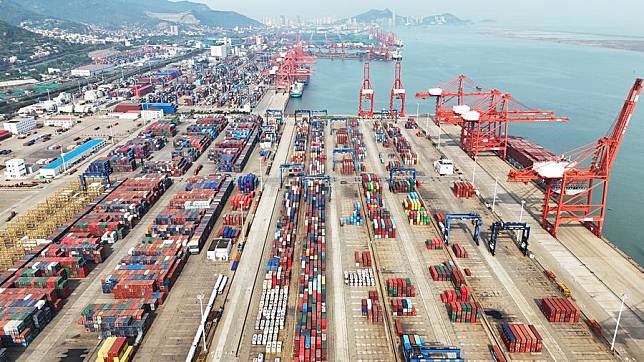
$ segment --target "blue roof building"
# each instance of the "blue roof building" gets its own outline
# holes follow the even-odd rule
[[[89,155],[106,146],[106,141],[103,139],[97,138],[99,139],[92,139],[80,145],[73,150],[67,153],[64,153],[49,164],[40,168],[40,175],[46,177],[55,177],[79,162]]]

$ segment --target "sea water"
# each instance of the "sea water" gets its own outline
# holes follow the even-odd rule
[[[510,126],[510,134],[529,138],[556,153],[561,153],[591,142],[606,134],[612,125],[635,78],[644,76],[644,52],[611,49],[505,36],[493,29],[478,27],[421,27],[415,28],[400,28],[395,31],[404,42],[402,69],[402,77],[407,93],[407,114],[433,112],[434,102],[413,99],[415,93],[453,79],[460,74],[465,74],[486,89],[497,88],[510,93],[518,100],[533,108],[549,110],[570,118],[569,123],[533,124],[516,124]],[[640,104],[636,111],[614,165],[609,186],[608,206],[604,235],[640,264],[644,264],[644,247],[641,224],[644,219],[644,105]],[[314,67],[315,72],[301,99],[291,99],[288,109],[327,109],[333,113],[357,114],[363,63],[353,60],[333,60],[319,59]],[[375,94],[375,110],[389,108],[389,95],[393,78],[393,63],[371,62],[371,79]],[[584,40],[589,36],[577,35]]]

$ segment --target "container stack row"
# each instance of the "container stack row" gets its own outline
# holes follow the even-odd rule
[[[298,178],[289,178],[285,183],[285,192],[281,201],[280,213],[276,227],[270,257],[266,265],[261,297],[255,325],[256,336],[255,344],[270,346],[274,343],[282,345],[279,334],[284,327],[289,291],[289,282],[291,274],[293,259],[293,254],[302,194],[302,179]]]
[[[363,225],[365,221],[362,215],[361,208],[361,204],[359,201],[355,201],[353,209],[351,215],[346,217],[342,218],[342,224],[349,225]]]
[[[294,359],[301,361],[327,361],[327,324],[326,305],[327,301],[326,284],[327,253],[326,236],[326,218],[328,190],[325,181],[316,179],[306,181],[305,188],[305,216],[306,238],[303,242],[301,261],[300,283],[298,283],[299,303],[297,307],[294,348]],[[323,157],[323,147],[319,155]]]
[[[302,253],[300,257],[301,267],[297,286],[298,296],[298,303],[295,315],[295,337],[293,349],[294,360],[303,361],[327,361],[327,356],[326,275],[327,248],[326,239],[326,222],[328,186],[324,179],[310,179],[304,181],[304,199],[303,208],[305,235],[302,244]],[[310,124],[306,152],[306,167],[309,173],[314,176],[323,176],[325,171],[324,123],[317,119],[313,119]]]
[[[344,279],[345,285],[354,287],[375,286],[375,278],[373,272],[371,268],[367,268],[363,269],[359,269],[356,271],[344,271]]]
[[[250,173],[244,176],[238,176],[237,181],[237,186],[239,190],[244,194],[249,195],[253,195],[259,182],[257,175]]]
[[[461,244],[457,243],[453,243],[452,246],[452,250],[457,258],[468,258],[469,256],[468,252],[467,251]]]
[[[391,279],[387,279],[386,284],[387,292],[389,297],[415,297],[416,293],[415,287],[412,283],[410,278],[393,278]]]
[[[378,239],[383,238],[396,238],[396,224],[389,210],[385,209],[382,193],[382,187],[379,178],[374,174],[363,173],[361,176],[363,193],[365,200],[367,216],[370,220],[373,227],[374,237]]]
[[[234,187],[231,179],[226,176],[213,176],[204,177],[195,177],[191,178],[192,183],[186,186],[186,191],[194,190],[199,192],[210,191],[217,191],[211,202],[205,209],[205,213],[201,219],[190,239],[188,247],[191,254],[195,254],[199,253],[209,236],[216,222],[220,217],[225,205],[231,194]]]
[[[355,259],[356,267],[361,267],[359,266],[367,267],[371,267],[372,265],[372,261],[371,254],[369,250],[368,250],[361,251],[355,251]]]
[[[134,346],[130,345],[125,337],[110,337],[105,339],[98,351],[95,362],[128,362],[132,360],[134,353]]]
[[[435,239],[427,239],[425,242],[426,249],[431,250],[439,250],[443,249],[444,241],[438,238],[433,238]]]
[[[225,129],[225,139],[215,143],[215,147],[210,150],[209,159],[217,163],[218,170],[221,172],[241,172],[249,158],[251,153],[259,138],[260,130],[257,117],[252,116],[239,116]]]
[[[40,248],[31,256],[32,260],[16,270],[13,275],[4,282],[0,291],[0,310],[1,340],[5,345],[26,347],[63,306],[65,300],[72,292],[70,280],[84,278],[93,265],[102,262],[106,253],[107,244],[114,243],[125,235],[159,198],[171,184],[170,179],[160,178],[139,177],[126,180],[122,183],[90,211],[70,226],[65,233],[51,243]]]
[[[379,301],[378,294],[376,290],[370,290],[368,293],[368,298],[361,300],[361,314],[366,317],[369,322],[374,323],[383,324],[383,315],[384,309]]]
[[[82,309],[81,316],[77,322],[90,332],[95,332],[99,333],[99,338],[104,339],[111,337],[125,337],[135,345],[139,345],[152,322],[152,310],[155,306],[150,304],[150,302],[142,299],[129,299],[109,303],[93,304],[89,304]]]
[[[518,353],[541,352],[542,348],[542,338],[535,327],[532,325],[505,323],[500,326],[502,339],[509,352]]]
[[[172,177],[179,177],[185,174],[192,165],[191,161],[180,155],[174,155],[171,160],[155,161],[151,161],[147,160],[143,162],[142,173],[147,174],[157,174],[166,175]]]
[[[195,187],[195,185],[208,186],[204,178],[200,179],[195,177],[191,187],[174,195],[165,208],[158,213],[138,244],[127,251],[127,255],[121,258],[115,268],[101,278],[102,293],[111,294],[117,301],[100,305],[90,304],[83,311],[80,322],[89,332],[99,332],[100,338],[114,337],[126,337],[131,345],[138,345],[152,322],[153,311],[164,302],[182,270],[192,249],[191,243],[199,243],[206,239],[234,186],[231,179],[225,177],[210,179],[217,187]]]
[[[311,123],[309,139],[306,174],[310,176],[320,176],[325,175],[326,159],[326,154],[324,140],[325,131],[323,121],[314,118]]]
[[[402,134],[399,128],[390,124],[385,125],[387,136],[391,141],[402,163],[406,166],[416,165],[418,162],[418,155],[412,149],[411,145],[407,139]]]
[[[458,323],[476,323],[480,320],[482,311],[483,311],[481,307],[478,303],[474,302],[458,302],[458,301],[446,303],[448,314],[451,322]]]
[[[191,162],[195,162],[204,151],[210,146],[212,139],[210,135],[182,135],[174,139],[173,145],[175,150],[171,153],[173,158],[179,156],[184,158]]]
[[[453,183],[452,190],[454,194],[457,198],[470,198],[474,196],[475,192],[475,187],[471,182],[467,181],[457,181]]]
[[[417,192],[410,192],[407,196],[405,200],[403,200],[403,208],[406,212],[408,221],[410,225],[426,225],[430,223],[430,213],[424,204],[423,200],[422,200]]]
[[[579,322],[580,310],[574,301],[567,298],[553,297],[541,299],[540,308],[541,310],[548,320],[549,322],[558,323],[575,323]]]
[[[395,316],[401,317],[408,316],[415,316],[417,312],[415,307],[412,302],[412,298],[405,298],[395,299],[395,298],[390,300],[392,313]]]
[[[198,118],[195,123],[188,126],[186,133],[188,135],[208,135],[213,141],[223,131],[228,123],[227,117],[222,116],[210,116],[203,118]]]

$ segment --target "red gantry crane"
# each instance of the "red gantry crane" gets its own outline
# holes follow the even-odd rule
[[[363,71],[363,77],[362,86],[359,92],[359,110],[358,115],[361,117],[373,117],[374,109],[374,91],[371,84],[370,79],[370,63],[365,61]],[[368,107],[369,108],[365,109],[363,104],[365,101],[368,102]]]
[[[478,157],[480,152],[491,151],[496,152],[501,158],[505,159],[507,155],[508,131],[510,123],[527,122],[567,122],[568,118],[555,116],[554,112],[532,109],[513,98],[511,94],[502,92],[498,90],[491,90],[475,104],[471,106],[469,111],[461,114],[462,122],[460,142],[462,148],[472,158]]]
[[[315,64],[315,56],[306,55],[303,50],[302,43],[298,42],[293,48],[286,52],[277,55],[276,60],[278,67],[276,74],[276,79],[275,83],[278,90],[286,91],[290,90],[292,84],[298,81],[307,82],[312,72],[312,71],[308,65]]]
[[[552,235],[556,237],[560,224],[568,222],[580,222],[596,235],[601,236],[605,218],[608,187],[610,174],[614,161],[628,126],[642,90],[643,79],[636,79],[616,120],[607,134],[595,142],[577,148],[548,161],[535,163],[531,168],[509,172],[509,181],[527,182],[535,180],[545,180],[546,189],[542,219],[542,224]],[[601,192],[601,198],[593,198],[593,191]]]
[[[396,61],[395,66],[395,73],[394,80],[391,91],[390,96],[390,113],[391,117],[405,117],[405,112],[406,92],[401,79],[401,65],[400,61]],[[396,100],[400,100],[400,107],[395,109]],[[396,109],[397,115],[395,112]]]
[[[473,81],[464,75],[459,75],[456,79],[437,86],[426,91],[416,93],[416,99],[426,99],[432,97],[436,98],[436,104],[434,121],[437,126],[444,123],[453,124],[461,124],[462,120],[461,115],[471,110],[469,104],[473,104],[483,97],[489,97],[489,91],[483,91],[481,87]]]

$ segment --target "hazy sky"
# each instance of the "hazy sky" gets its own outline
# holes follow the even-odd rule
[[[490,18],[506,23],[557,24],[595,25],[604,26],[636,25],[644,23],[644,0],[466,0],[387,0],[227,0],[190,0],[205,3],[216,10],[233,10],[257,19],[282,15],[291,16],[300,15],[304,17],[316,15],[342,17],[354,15],[372,8],[395,8],[399,14],[419,16],[450,12],[459,17],[476,20]]]

